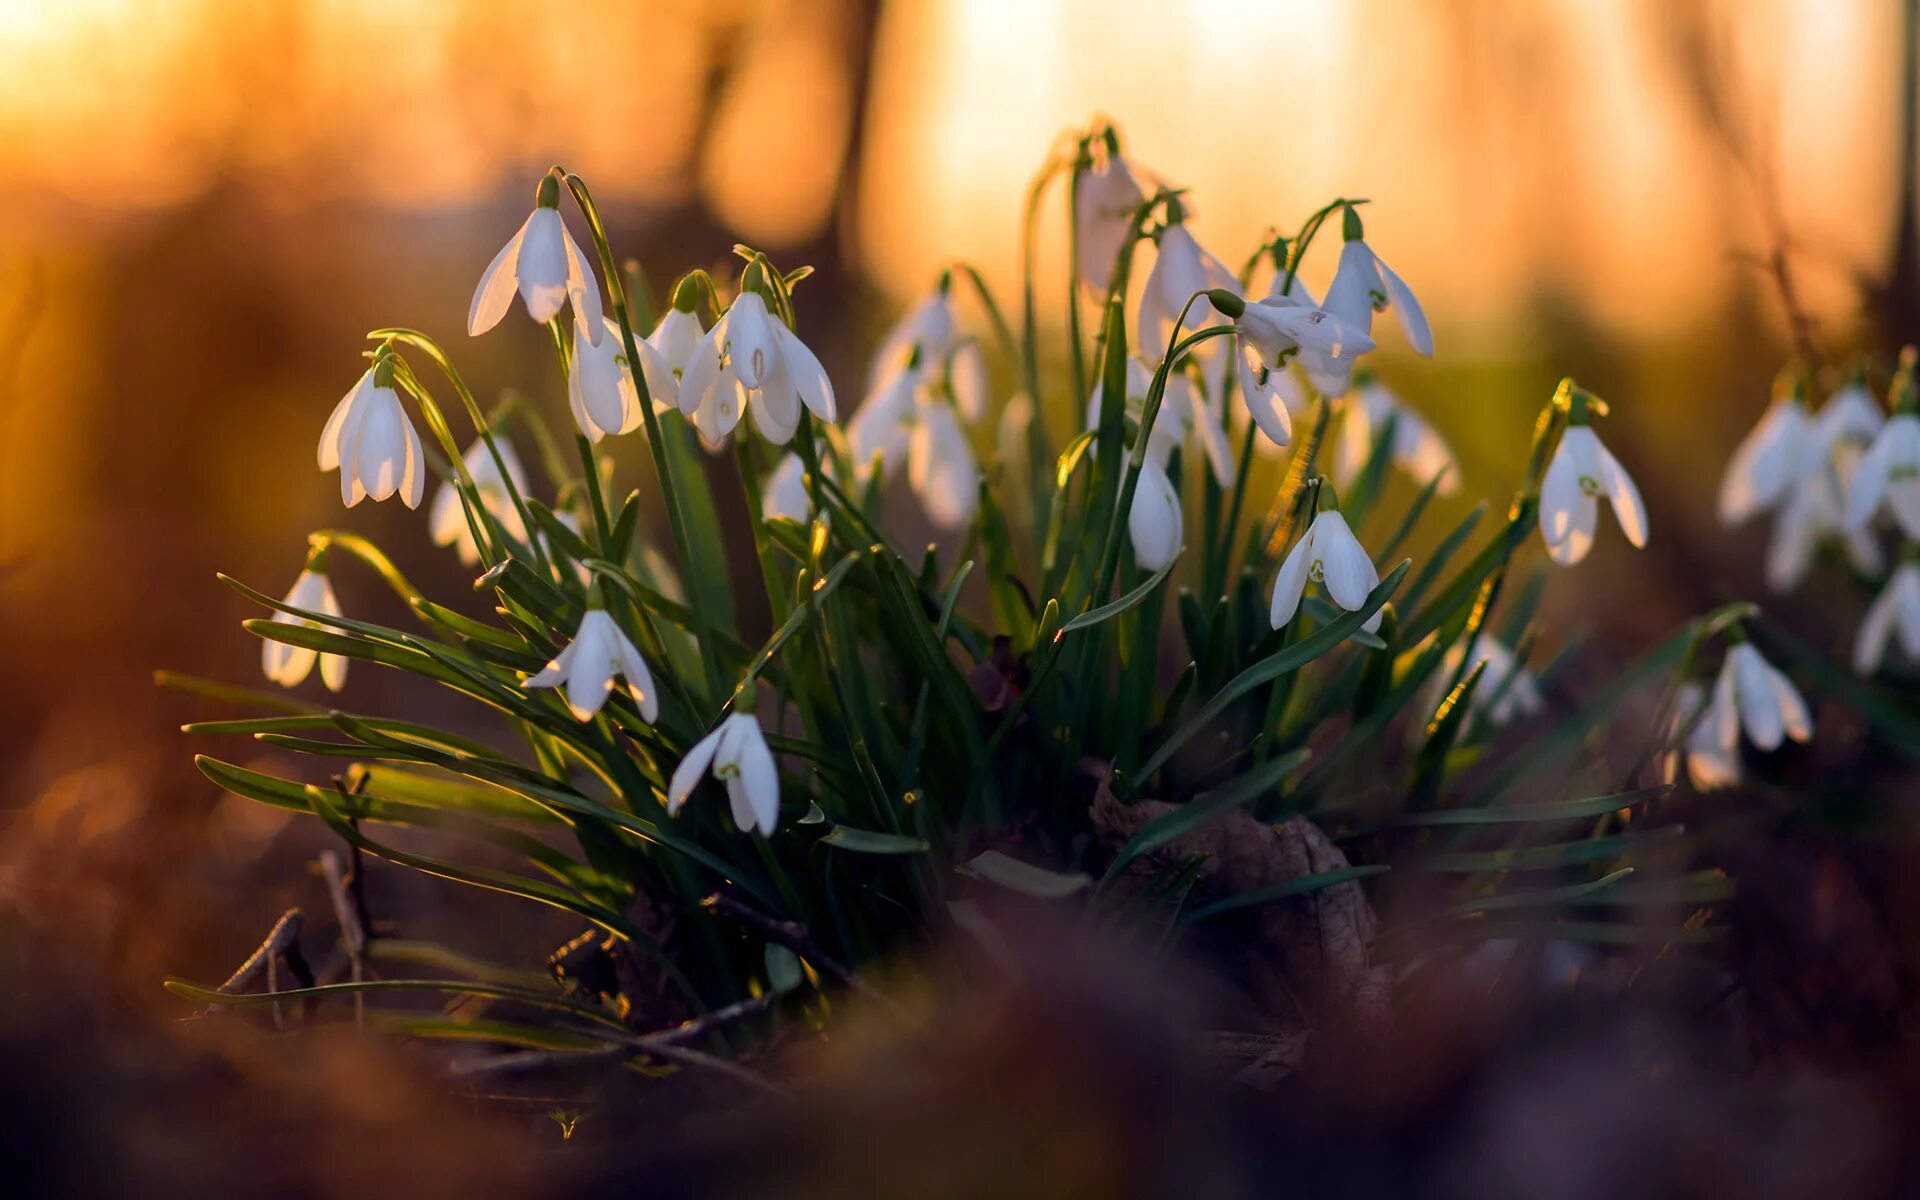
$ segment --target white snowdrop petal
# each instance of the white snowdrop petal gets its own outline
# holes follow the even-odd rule
[[[1637,486],[1610,451],[1596,442],[1597,455],[1602,474],[1600,478],[1621,529],[1630,544],[1637,548],[1644,548],[1648,535],[1647,514]]]
[[[598,281],[590,265],[562,221],[561,226],[561,237],[566,259],[566,284],[569,298],[573,305],[576,322],[584,325],[590,341],[597,345],[606,340],[605,322]]]
[[[470,304],[468,331],[470,336],[478,336],[490,330],[503,318],[517,289],[518,260],[527,229],[532,222],[531,214],[492,260],[482,274]]]
[[[776,336],[785,369],[802,402],[822,421],[835,421],[837,414],[834,393],[828,376],[814,353],[791,331],[776,322]]]
[[[1327,527],[1316,539],[1316,550],[1324,565],[1326,591],[1335,603],[1347,611],[1356,611],[1364,606],[1369,594],[1378,582],[1376,570],[1368,555],[1353,536],[1340,513],[1327,511],[1315,520],[1327,522]]]
[[[1435,347],[1427,317],[1417,298],[1405,283],[1385,262],[1375,255],[1375,264],[1388,297],[1388,309],[1395,317],[1410,347],[1418,354],[1430,358]]]
[[[723,734],[730,727],[724,722],[693,745],[670,777],[666,808],[669,816],[675,816],[713,763]]]
[[[1278,630],[1289,623],[1296,614],[1302,599],[1313,552],[1314,531],[1312,527],[1299,539],[1284,561],[1275,581],[1270,607],[1270,627]]]
[[[1865,677],[1874,674],[1883,662],[1886,648],[1899,617],[1898,578],[1882,590],[1866,611],[1856,636],[1852,659],[1855,672]]]
[[[762,297],[752,291],[739,296],[728,313],[729,353],[736,376],[749,391],[759,389],[775,370],[779,360],[779,346],[772,328],[779,320],[770,314]]]

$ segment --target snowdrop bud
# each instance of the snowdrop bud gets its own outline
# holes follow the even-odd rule
[[[322,681],[328,690],[338,692],[344,687],[348,661],[340,655],[318,653],[312,649],[269,640],[263,643],[262,666],[265,678],[290,689],[304,681],[317,663]],[[332,617],[343,615],[325,570],[325,552],[323,548],[310,556],[308,564],[284,598],[286,606]],[[271,621],[309,628],[324,628],[321,622],[275,610]]]
[[[1181,552],[1184,535],[1184,520],[1179,496],[1163,465],[1150,453],[1143,462],[1128,516],[1128,528],[1136,563],[1143,571],[1156,572],[1168,565]]]
[[[1802,743],[1810,740],[1813,729],[1803,697],[1789,680],[1763,658],[1749,642],[1739,641],[1729,648],[1716,684],[1712,717],[1717,723],[1717,744],[1732,747],[1741,729],[1757,748],[1769,752],[1778,749],[1785,737]]]
[[[1283,628],[1295,617],[1309,582],[1321,583],[1330,601],[1346,612],[1360,609],[1379,582],[1376,568],[1351,531],[1337,507],[1328,507],[1319,512],[1282,564],[1275,581],[1270,608],[1270,626],[1275,629]],[[1362,626],[1369,632],[1376,631],[1381,620],[1378,610]]]
[[[613,690],[613,676],[622,675],[643,719],[651,725],[658,717],[658,700],[651,674],[642,656],[604,608],[592,607],[585,614],[574,639],[544,669],[524,680],[526,688],[565,687],[566,704],[578,721],[590,721],[600,710]]]
[[[1867,611],[1857,634],[1853,656],[1854,669],[1862,676],[1871,676],[1880,669],[1890,639],[1896,636],[1901,650],[1909,662],[1920,663],[1920,566],[1909,560],[1898,567]]]
[[[529,540],[526,525],[505,484],[508,478],[523,497],[528,491],[526,477],[512,444],[498,434],[494,437],[500,459],[507,465],[505,478],[484,439],[476,438],[462,458],[484,510],[495,518],[510,538],[523,543]],[[441,484],[429,511],[429,533],[435,545],[456,547],[461,563],[471,566],[480,562],[480,551],[455,482]]]
[[[567,230],[557,208],[559,179],[551,173],[541,179],[534,211],[495,257],[481,276],[470,306],[468,328],[470,336],[481,336],[500,322],[517,290],[531,319],[542,324],[554,318],[570,299],[577,319],[584,322],[590,338],[597,342],[602,335],[602,309],[597,280],[587,261]]]
[[[1074,253],[1076,274],[1088,286],[1102,293],[1109,288],[1115,264],[1131,226],[1133,215],[1146,198],[1127,159],[1116,151],[1097,156],[1092,164],[1078,173],[1074,195],[1076,234]]]
[[[1580,563],[1592,546],[1597,526],[1599,498],[1604,497],[1611,506],[1622,531],[1633,547],[1644,547],[1648,531],[1646,510],[1634,482],[1587,424],[1584,408],[1576,399],[1573,422],[1563,434],[1545,474],[1540,495],[1540,527],[1551,559],[1562,566]]]
[[[765,485],[762,496],[762,516],[769,521],[778,516],[805,525],[811,514],[811,498],[806,488],[804,465],[798,455],[791,452],[783,456]]]
[[[350,508],[369,496],[379,502],[399,493],[408,508],[417,508],[423,494],[426,470],[422,445],[392,385],[393,371],[391,354],[384,347],[374,362],[336,406],[322,431],[316,458],[321,471],[339,470],[343,503]]]
[[[1884,426],[1886,417],[1867,389],[1863,372],[1856,371],[1823,405],[1814,420],[1814,450],[1816,462],[1824,461],[1843,446],[1863,448],[1871,444]]]
[[[777,826],[779,814],[779,770],[754,714],[736,710],[690,749],[671,777],[666,806],[669,816],[676,816],[702,778],[709,773],[726,784],[734,824],[743,832],[757,829],[762,836],[771,836]]]

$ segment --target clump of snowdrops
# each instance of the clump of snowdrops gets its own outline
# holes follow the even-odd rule
[[[1695,940],[1725,881],[1690,878],[1654,897],[1629,878],[1641,852],[1681,832],[1654,819],[1677,780],[1720,787],[1813,730],[1807,702],[1747,634],[1757,610],[1736,603],[1683,626],[1575,703],[1532,663],[1536,604],[1548,573],[1576,570],[1600,538],[1644,545],[1651,522],[1632,477],[1602,440],[1607,404],[1569,379],[1543,401],[1527,455],[1499,485],[1511,497],[1429,530],[1432,503],[1469,486],[1437,428],[1366,365],[1378,337],[1435,353],[1420,300],[1366,236],[1364,200],[1338,198],[1227,266],[1188,230],[1194,199],[1128,159],[1109,124],[1066,135],[1027,196],[1023,291],[1011,307],[964,262],[945,270],[884,336],[863,379],[832,379],[806,341],[809,272],[743,246],[728,278],[690,270],[655,304],[640,276],[623,271],[584,180],[557,168],[537,182],[535,210],[482,274],[468,314],[476,338],[519,311],[552,330],[552,402],[482,406],[448,348],[409,328],[374,330],[363,373],[321,426],[317,467],[337,474],[343,502],[428,502],[432,538],[473,567],[483,603],[423,595],[386,553],[350,531],[317,531],[285,599],[227,580],[268,614],[253,622],[268,679],[306,696],[173,681],[255,705],[262,714],[189,726],[313,756],[313,769],[284,777],[208,756],[199,767],[229,792],[324,820],[356,853],[574,913],[587,933],[557,954],[552,988],[466,966],[439,980],[326,983],[292,993],[445,991],[508,1007],[500,1021],[393,1016],[404,1029],[572,1052],[687,1060],[713,1029],[763,1027],[864,982],[869,967],[955,928],[980,932],[981,898],[1010,893],[1153,933],[1157,953],[1233,922],[1340,895],[1369,978],[1388,983],[1416,946],[1509,939],[1520,926],[1572,944]],[[1911,362],[1885,426],[1865,392],[1836,394],[1810,441],[1800,382],[1789,386],[1737,463],[1722,505],[1731,518],[1782,505],[1781,575],[1801,571],[1808,541],[1829,528],[1851,538],[1883,504],[1902,522],[1920,460]],[[489,721],[487,737],[456,734],[410,716],[340,711],[311,689],[374,667],[414,674]],[[1877,665],[1889,639],[1920,654],[1920,572],[1904,564],[1861,635],[1860,667]],[[729,573],[711,480],[736,474],[752,529],[754,570]],[[1370,900],[1408,871],[1423,876],[1417,939],[1374,924]],[[1035,279],[1031,246],[1057,195],[1072,238],[1071,279]],[[406,628],[360,621],[338,595],[390,587],[413,616]],[[1234,875],[1224,861],[1306,846],[1300,868]],[[1869,436],[1845,505],[1814,482]],[[618,481],[604,447],[643,438],[649,470]],[[942,537],[908,547],[893,532],[910,504]],[[398,825],[444,834],[434,856],[382,832]],[[1332,261],[1331,283],[1316,299],[1300,271]],[[701,454],[733,456],[733,472],[704,470]],[[1066,305],[1045,325],[1042,286]],[[741,620],[764,597],[770,629]],[[573,428],[553,431],[564,390]]]

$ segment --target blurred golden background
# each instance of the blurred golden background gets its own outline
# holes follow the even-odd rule
[[[537,174],[556,161],[592,180],[621,250],[639,257],[657,285],[745,240],[822,271],[803,291],[802,321],[853,406],[864,353],[884,319],[956,256],[977,262],[1004,297],[1015,294],[1020,198],[1059,131],[1103,112],[1121,124],[1133,157],[1193,192],[1196,233],[1227,260],[1334,195],[1369,196],[1368,237],[1425,298],[1440,349],[1431,367],[1388,344],[1381,371],[1455,443],[1474,497],[1504,494],[1537,404],[1566,371],[1617,402],[1609,440],[1649,493],[1655,544],[1640,557],[1604,540],[1595,567],[1549,594],[1550,612],[1618,636],[1622,655],[1704,602],[1760,588],[1752,535],[1728,542],[1711,524],[1711,493],[1726,452],[1759,411],[1788,344],[1783,311],[1760,260],[1782,246],[1823,345],[1840,348],[1911,321],[1912,162],[1902,43],[1914,35],[1902,0],[1463,0],[1418,4],[1340,0],[819,0],[583,0],[566,6],[503,0],[0,0],[0,603],[9,683],[0,765],[13,898],[50,922],[82,920],[85,873],[114,878],[135,900],[104,904],[97,944],[142,988],[162,973],[233,961],[237,928],[262,929],[285,894],[248,894],[239,884],[278,829],[204,783],[176,726],[205,707],[150,685],[156,666],[254,682],[259,647],[236,627],[249,608],[212,578],[220,569],[277,594],[299,569],[307,529],[349,523],[390,548],[431,590],[456,595],[468,582],[450,554],[427,547],[422,517],[390,504],[344,511],[311,458],[320,423],[355,375],[366,329],[408,323],[444,339],[483,392],[516,386],[563,420],[536,329],[521,321],[471,343],[460,322],[476,274],[525,212]],[[390,601],[370,581],[342,578],[344,603],[377,619]],[[399,685],[359,669],[346,696],[407,703]],[[1049,218],[1040,251],[1047,279],[1062,278],[1061,222]],[[1309,259],[1308,283],[1322,285],[1331,253]],[[648,486],[629,446],[624,486]]]

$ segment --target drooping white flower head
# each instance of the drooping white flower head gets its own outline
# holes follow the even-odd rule
[[[770,312],[763,296],[751,287],[751,279],[761,268],[749,267],[750,283],[700,343],[680,382],[679,404],[710,446],[719,444],[738,423],[742,408],[750,407],[756,428],[774,444],[785,444],[798,428],[802,403],[821,420],[832,421],[836,415],[833,388],[817,358],[780,318]]]
[[[658,698],[650,672],[638,650],[603,608],[590,608],[583,618],[574,639],[539,672],[524,680],[526,688],[564,687],[566,702],[574,716],[582,722],[593,720],[612,692],[614,675],[622,675],[643,719],[651,725],[658,717]]]
[[[624,340],[613,320],[604,320],[600,342],[594,343],[577,317],[574,323],[572,368],[568,377],[569,405],[577,426],[592,442],[638,429],[643,422],[638,389],[625,353]],[[663,357],[648,342],[636,339],[635,348],[641,360],[643,375],[656,412],[664,412],[677,399],[678,383]]]
[[[1410,347],[1421,356],[1432,356],[1433,340],[1424,310],[1405,283],[1364,240],[1362,224],[1355,209],[1347,207],[1343,214],[1344,243],[1333,281],[1328,289],[1323,306],[1356,330],[1370,334],[1372,313],[1392,311]]]
[[[806,486],[804,464],[797,454],[788,452],[779,462],[764,486],[762,496],[762,511],[764,519],[783,518],[805,525],[811,516],[811,499]]]
[[[391,363],[383,354],[361,377],[336,406],[323,429],[316,458],[321,471],[340,470],[342,502],[351,507],[368,497],[380,502],[398,493],[409,508],[417,508],[423,495],[426,470],[421,442],[392,386]]]
[[[483,508],[496,519],[509,537],[522,544],[528,541],[527,527],[507,488],[505,480],[510,479],[515,490],[524,497],[528,491],[527,481],[513,444],[497,433],[494,437],[500,460],[506,464],[505,478],[484,439],[476,438],[462,457]],[[480,562],[480,551],[465,512],[457,486],[451,481],[441,484],[429,511],[429,533],[435,545],[456,547],[461,563],[471,566]]]
[[[1573,424],[1565,430],[1546,471],[1541,489],[1539,523],[1550,558],[1561,566],[1579,563],[1593,546],[1597,526],[1599,501],[1603,496],[1611,506],[1622,532],[1636,549],[1645,546],[1648,530],[1646,510],[1634,482],[1587,424]]]
[[[1920,538],[1920,455],[1920,415],[1902,410],[1889,419],[1854,469],[1844,524],[1847,529],[1862,529],[1884,504],[1909,538]]]
[[[558,210],[558,180],[551,173],[540,182],[534,211],[485,269],[471,301],[468,323],[469,336],[479,336],[494,327],[503,318],[517,290],[530,317],[541,325],[557,316],[564,304],[571,300],[577,320],[583,322],[589,337],[596,341],[603,335],[602,308],[597,281],[588,262],[566,228]]]
[[[677,407],[679,403],[679,383],[707,332],[694,308],[681,309],[677,303],[669,309],[646,340],[672,375],[674,383],[673,389],[654,389],[654,399]],[[649,388],[654,387],[649,376]]]
[[[1352,533],[1342,514],[1333,506],[1319,512],[1283,562],[1273,588],[1270,610],[1270,626],[1279,630],[1295,617],[1309,582],[1320,582],[1332,604],[1346,611],[1358,611],[1380,582],[1374,563]],[[1377,610],[1363,626],[1369,633],[1378,629],[1381,615]]]
[[[671,777],[666,808],[669,814],[676,816],[703,776],[709,773],[726,783],[734,824],[743,832],[757,829],[762,836],[771,836],[778,824],[780,784],[777,765],[756,718],[752,713],[735,711],[690,749]]]
[[[1128,515],[1128,529],[1136,564],[1142,570],[1156,572],[1171,563],[1184,547],[1184,517],[1179,495],[1161,461],[1150,452],[1143,461]]]
[[[1854,669],[1862,676],[1871,676],[1880,669],[1890,640],[1897,636],[1899,647],[1909,662],[1920,663],[1920,566],[1910,560],[1899,566],[1868,609],[1857,634],[1853,656]]]
[[[1725,724],[1720,718],[1715,695],[1699,683],[1688,681],[1682,683],[1676,693],[1668,735],[1669,744],[1673,747],[1665,757],[1664,776],[1669,783],[1676,780],[1682,759],[1694,789],[1704,792],[1735,786],[1740,779],[1740,763],[1736,733],[1733,740],[1724,739]]]
[[[1237,470],[1225,429],[1191,375],[1188,364],[1182,363],[1169,371],[1149,441],[1148,456],[1157,458],[1164,471],[1173,449],[1197,444],[1221,488],[1232,488]],[[1125,412],[1137,421],[1142,417],[1156,368],[1137,356],[1128,358]],[[1085,428],[1090,432],[1098,431],[1104,406],[1104,380],[1097,380],[1088,397]]]
[[[1863,381],[1855,378],[1836,390],[1813,418],[1813,448],[1817,456],[1823,458],[1840,446],[1851,445],[1863,449],[1872,443],[1886,423],[1886,416],[1872,397]]]
[[[1806,704],[1795,686],[1748,642],[1741,641],[1729,648],[1715,686],[1712,717],[1717,723],[1718,744],[1732,747],[1741,729],[1757,748],[1769,752],[1777,749],[1787,737],[1803,743],[1811,739],[1812,727]]]
[[[1885,571],[1884,554],[1870,523],[1854,529],[1844,529],[1844,497],[1861,452],[1855,445],[1843,442],[1837,445],[1825,464],[1802,475],[1777,510],[1771,531],[1765,566],[1766,583],[1775,591],[1789,591],[1803,580],[1821,544],[1830,538],[1838,538],[1848,558],[1861,573],[1877,577]]]
[[[1076,276],[1089,287],[1103,293],[1109,288],[1117,259],[1136,211],[1146,198],[1133,168],[1110,137],[1094,143],[1092,164],[1078,175],[1074,197],[1076,233],[1074,252]]]
[[[1545,703],[1535,676],[1507,647],[1491,636],[1482,633],[1473,642],[1472,665],[1485,664],[1469,706],[1471,719],[1485,719],[1496,728],[1544,710]],[[1468,656],[1464,644],[1456,642],[1448,651],[1427,690],[1426,708],[1435,712],[1445,699],[1448,682],[1461,672],[1462,663]]]
[[[1343,487],[1360,475],[1380,439],[1392,428],[1391,461],[1422,487],[1438,478],[1438,494],[1453,495],[1459,488],[1459,466],[1449,445],[1424,419],[1371,375],[1356,374],[1354,387],[1345,401],[1341,436],[1334,464],[1334,479]]]
[[[1818,465],[1812,451],[1814,429],[1796,383],[1783,388],[1750,433],[1740,442],[1729,462],[1718,493],[1718,513],[1723,525],[1736,525],[1783,502],[1806,471]]]
[[[912,429],[908,449],[908,477],[910,486],[935,525],[948,530],[963,528],[971,522],[978,506],[979,468],[973,452],[952,405],[922,390],[915,398]]]
[[[348,663],[345,657],[266,639],[262,652],[262,670],[267,679],[290,689],[304,681],[317,663],[322,681],[328,690],[338,692],[344,687]],[[288,606],[327,616],[342,616],[343,612],[332,589],[327,574],[311,560],[282,601]],[[271,621],[312,628],[325,628],[319,622],[276,610]]]
[[[989,387],[985,358],[977,340],[962,335],[951,297],[951,273],[943,275],[939,283],[905,312],[885,334],[870,363],[866,393],[871,397],[882,393],[904,373],[918,373],[929,387],[944,380],[958,414],[970,424],[985,417]]]
[[[888,478],[896,475],[909,450],[915,411],[916,376],[901,372],[880,390],[869,394],[847,423],[847,435],[857,483],[864,487],[877,471]]]
[[[1174,323],[1194,293],[1216,288],[1238,293],[1237,277],[1215,256],[1199,245],[1182,221],[1174,219],[1184,213],[1178,201],[1169,201],[1171,222],[1159,234],[1157,255],[1142,292],[1137,314],[1136,334],[1144,351],[1152,351],[1157,358],[1174,335]],[[1216,309],[1203,297],[1189,309],[1182,329],[1202,327],[1219,319]]]
[[[1287,359],[1297,353],[1311,376],[1313,363],[1336,364],[1350,374],[1354,360],[1375,348],[1371,336],[1348,325],[1326,310],[1263,300],[1245,303],[1234,319],[1238,335],[1242,396],[1257,427],[1276,445],[1285,446],[1291,438],[1291,419],[1282,374]],[[1215,293],[1216,308],[1228,301],[1219,293]],[[1322,391],[1331,397],[1345,391],[1344,380],[1338,392]]]

